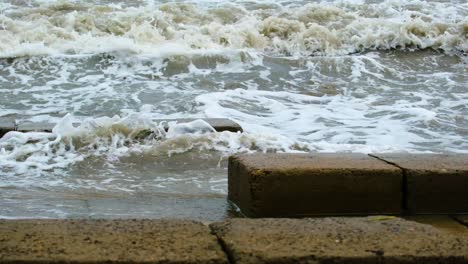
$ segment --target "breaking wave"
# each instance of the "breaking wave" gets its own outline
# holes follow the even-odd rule
[[[11,3],[0,6],[0,57],[9,57],[43,55],[67,55],[92,54],[108,52],[122,52],[155,56],[167,56],[178,54],[221,52],[236,50],[258,51],[276,55],[339,55],[372,50],[403,49],[435,49],[453,53],[466,53],[468,49],[468,2],[448,3],[417,1],[385,1],[381,3],[349,3],[341,1],[302,4],[294,2],[290,4],[259,3],[241,4],[237,3],[211,4],[173,3],[130,6],[119,4],[98,5],[80,2],[48,1],[44,3],[38,2],[19,8]]]
[[[155,156],[169,156],[189,152],[206,152],[215,151],[226,157],[232,153],[259,151],[291,151],[304,150],[306,147],[280,136],[269,135],[264,133],[260,134],[224,132],[217,132],[207,123],[201,119],[186,123],[179,123],[172,121],[168,123],[152,121],[150,117],[141,112],[123,117],[116,116],[112,117],[89,118],[78,124],[73,116],[67,115],[54,127],[51,133],[43,132],[29,132],[25,133],[15,131],[9,132],[0,139],[0,168],[13,171],[20,174],[26,173],[31,174],[62,168],[66,168],[89,157],[104,156],[111,161],[137,153]],[[166,132],[165,126],[169,126]]]

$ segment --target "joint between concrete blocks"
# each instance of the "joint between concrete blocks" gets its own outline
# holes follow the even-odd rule
[[[376,155],[372,154],[368,154],[368,156],[377,159],[386,163],[390,165],[400,169],[402,174],[402,183],[401,187],[402,199],[402,213],[403,215],[407,215],[411,213],[409,210],[408,203],[408,178],[406,169],[400,166],[393,162],[384,159],[379,157]]]
[[[465,227],[468,228],[468,223],[463,221],[456,216],[450,215],[452,216],[449,216],[451,219]]]
[[[212,235],[216,237],[218,243],[221,249],[224,253],[229,264],[235,264],[236,262],[232,253],[224,241],[216,232],[211,225],[208,225],[209,228]]]

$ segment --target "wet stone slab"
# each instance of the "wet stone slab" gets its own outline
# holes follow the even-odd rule
[[[348,264],[383,263],[413,263],[417,264],[468,263],[468,240],[439,230],[432,226],[390,217],[375,216],[362,218],[326,218],[304,219],[232,219],[224,222],[212,224],[211,228],[220,239],[229,255],[231,262],[240,264],[283,263],[344,263]]]
[[[394,164],[402,168],[405,173],[407,206],[409,213],[420,214],[433,214],[468,213],[468,154],[454,154],[450,155],[428,154],[373,154],[378,158]]]
[[[0,263],[156,263],[228,263],[225,255],[218,243],[216,237],[210,234],[209,228],[203,224],[191,221],[172,220],[37,220],[0,220]]]
[[[235,122],[229,119],[223,118],[206,118],[204,119],[200,119],[205,121],[209,124],[218,132],[228,131],[233,132],[243,132],[243,130],[241,126]],[[163,122],[168,123],[170,122],[185,123],[191,122],[196,120],[198,119],[160,119],[154,121],[159,122]],[[168,129],[168,126],[166,125],[166,129]]]
[[[228,131],[233,132],[243,132],[242,127],[237,123],[229,119],[221,118],[199,118],[209,124],[218,132]],[[21,132],[51,132],[55,125],[56,124],[50,123],[20,123],[16,129]],[[166,130],[169,128],[168,124],[173,122],[178,123],[186,123],[194,121],[200,119],[188,118],[183,119],[158,119],[153,121],[158,123],[163,122]],[[11,125],[5,122],[0,124],[0,137],[7,133],[7,132],[15,130],[13,123]],[[74,123],[74,126],[79,126],[81,123]]]
[[[237,205],[245,215],[252,217],[295,217],[319,215],[379,214],[401,214],[402,200],[401,186],[402,182],[402,174],[400,169],[374,158],[361,154],[249,154],[233,156],[229,159],[228,186],[228,198]]]

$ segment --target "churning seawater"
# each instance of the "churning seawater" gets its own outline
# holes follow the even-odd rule
[[[0,139],[0,217],[187,217],[211,220],[225,217],[230,208],[226,201],[227,180],[226,157],[233,153],[274,151],[289,152],[468,152],[468,3],[464,1],[345,0],[327,1],[282,1],[266,0],[248,1],[204,0],[187,2],[177,1],[109,1],[4,0],[0,4],[0,123],[58,122],[53,133],[27,133],[11,132]],[[153,119],[164,118],[200,118],[230,118],[243,126],[244,133],[204,133],[208,129],[199,124],[172,124],[168,133]],[[139,133],[142,129],[151,129],[153,134]],[[77,120],[83,123],[78,128],[72,124]]]

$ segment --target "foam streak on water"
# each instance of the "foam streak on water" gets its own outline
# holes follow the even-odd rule
[[[118,203],[129,196],[182,195],[182,200],[195,196],[223,198],[226,192],[226,157],[234,153],[253,152],[461,152],[468,153],[468,59],[468,3],[464,1],[267,1],[241,1],[207,0],[191,2],[143,1],[100,1],[9,0],[0,2],[0,123],[58,122],[52,133],[27,133],[11,132],[0,140],[0,184],[6,209],[0,209],[0,215],[15,216],[15,199],[32,194],[31,210],[45,216],[68,216],[67,206],[74,208],[76,200],[89,196],[104,197]],[[213,133],[211,127],[201,121],[187,124],[170,124],[168,133],[155,119],[206,118],[230,118],[242,125],[244,133]],[[52,194],[72,202],[59,209],[38,206]]]

